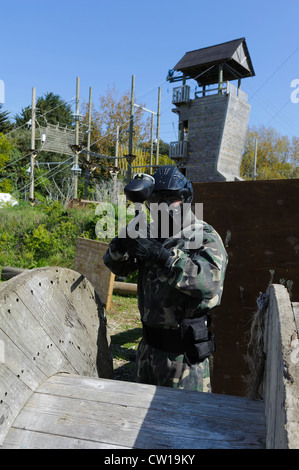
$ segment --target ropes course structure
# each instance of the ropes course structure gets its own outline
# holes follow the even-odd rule
[[[75,130],[64,127],[59,127],[59,125],[54,125],[48,124],[45,126],[41,126],[39,129],[40,134],[38,137],[42,140],[42,145],[39,151],[45,151],[57,153],[72,156],[73,154],[72,146],[73,146],[75,138]],[[83,132],[79,132],[79,145],[82,145],[83,141]]]

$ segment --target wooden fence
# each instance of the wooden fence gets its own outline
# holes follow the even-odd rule
[[[152,166],[151,163],[150,151],[147,149],[139,147],[134,147],[133,154],[136,156],[131,163],[132,173],[141,172],[149,173],[153,173],[156,167],[156,155],[153,154],[152,159]],[[122,174],[125,176],[128,168],[128,160],[124,157],[129,154],[128,146],[122,145],[119,149],[119,155],[118,166]],[[166,155],[159,155],[159,165],[171,164],[175,165],[175,162]]]

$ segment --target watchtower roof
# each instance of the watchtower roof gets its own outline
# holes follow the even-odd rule
[[[175,65],[174,70],[183,72],[187,78],[195,79],[199,85],[208,85],[218,82],[218,65],[223,63],[223,81],[229,81],[249,77],[255,75],[245,38],[241,38],[220,44],[191,51],[186,53],[179,62]]]

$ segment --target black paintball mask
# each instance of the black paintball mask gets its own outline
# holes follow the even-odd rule
[[[168,238],[181,231],[188,212],[191,211],[191,204],[193,197],[193,190],[191,182],[173,165],[160,166],[153,176],[142,173],[136,174],[131,182],[125,186],[124,191],[128,199],[133,202],[145,202],[147,207],[150,211],[154,224],[154,237],[159,239]]]
[[[159,168],[153,176],[155,183],[152,193],[146,200],[146,205],[150,210],[152,216],[157,223],[158,229],[158,238],[168,238],[181,231],[187,216],[191,209],[191,204],[193,197],[193,190],[191,182],[174,166],[170,165],[166,165]]]

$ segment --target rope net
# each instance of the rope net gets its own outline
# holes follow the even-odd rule
[[[53,125],[47,124],[47,127],[40,127],[39,130],[40,134],[38,138],[42,138],[43,134],[45,135],[45,139],[42,145],[40,150],[62,154],[71,156],[73,155],[73,151],[71,147],[75,142],[75,130],[60,127],[57,125]],[[81,145],[83,141],[83,132],[79,132],[79,144]]]

